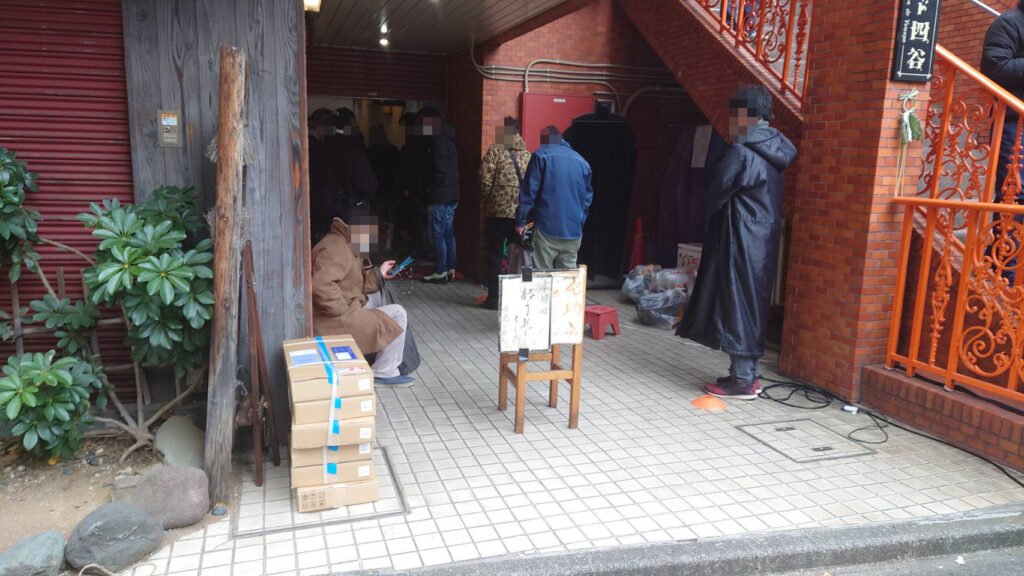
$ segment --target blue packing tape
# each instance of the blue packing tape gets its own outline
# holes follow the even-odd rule
[[[340,410],[342,407],[342,398],[336,398],[335,401],[335,409]]]
[[[339,434],[340,432],[340,423],[337,419],[332,422],[332,433],[335,434]]]
[[[315,340],[318,347],[318,351],[326,371],[329,384],[333,385],[335,384],[334,377],[333,363],[331,362],[331,358],[324,341],[322,337],[316,337]]]
[[[335,463],[328,463],[326,468],[327,474],[332,475],[337,475],[337,464]]]

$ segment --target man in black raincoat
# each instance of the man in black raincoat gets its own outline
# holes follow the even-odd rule
[[[760,390],[758,363],[763,353],[771,293],[775,280],[782,219],[783,171],[794,162],[797,152],[792,143],[776,129],[770,127],[772,101],[770,93],[762,86],[743,87],[730,104],[730,145],[710,172],[707,188],[707,228],[701,262],[694,290],[676,334],[729,354],[732,362],[730,375],[704,387],[707,393],[720,397],[753,400]]]

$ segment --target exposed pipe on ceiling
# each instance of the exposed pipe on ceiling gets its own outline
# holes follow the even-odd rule
[[[661,76],[668,71],[663,68],[640,67],[606,63],[592,63],[554,59],[539,58],[534,60],[528,64],[524,71],[524,92],[529,92],[529,79],[532,68],[536,65],[542,63],[585,68],[616,69],[620,69],[641,72],[656,72]]]
[[[611,85],[609,81],[632,82],[674,82],[675,78],[663,68],[636,67],[627,65],[590,63],[549,59],[536,59],[526,68],[496,65],[483,66],[475,59],[475,43],[471,40],[469,51],[471,61],[478,73],[490,80],[508,82],[524,82],[524,91],[528,91],[529,74],[533,74],[536,82],[579,84],[594,84],[606,87],[615,97],[617,109],[621,109],[621,99],[617,90]],[[633,73],[599,72],[585,72],[553,69],[549,68],[532,70],[533,65],[546,63],[587,68],[625,70]]]

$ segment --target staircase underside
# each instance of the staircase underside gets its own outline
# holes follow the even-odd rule
[[[771,89],[776,97],[774,125],[794,141],[798,141],[802,131],[803,120],[799,108],[799,103],[791,97],[782,98],[776,80],[756,62],[752,56],[728,43],[726,38],[718,33],[717,23],[693,0],[617,0],[620,5],[640,32],[715,127],[722,134],[728,134],[728,102],[741,84],[761,83]]]

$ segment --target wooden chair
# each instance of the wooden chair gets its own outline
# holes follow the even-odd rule
[[[499,387],[498,410],[504,412],[507,408],[509,382],[514,383],[516,390],[514,431],[519,434],[524,433],[526,393],[529,382],[548,381],[550,386],[548,407],[557,408],[559,382],[564,379],[570,386],[570,403],[569,428],[574,429],[578,427],[580,401],[581,373],[583,348],[582,344],[569,345],[572,349],[572,365],[570,369],[564,368],[561,364],[562,345],[553,345],[550,352],[533,352],[526,355],[519,353],[502,353],[500,357],[499,374]],[[540,372],[528,372],[529,362],[549,362],[549,370]]]

